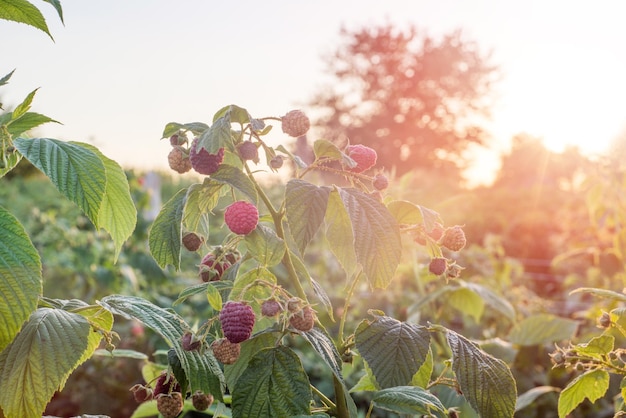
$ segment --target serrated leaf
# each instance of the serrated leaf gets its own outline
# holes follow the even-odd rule
[[[171,123],[167,123],[163,131],[162,135],[162,139],[164,138],[168,138],[177,133],[181,130],[184,129],[184,125],[180,123],[174,122],[169,122]]]
[[[515,310],[509,301],[495,293],[494,291],[486,287],[476,283],[466,282],[462,282],[463,286],[471,290],[478,295],[483,300],[484,304],[494,309],[503,315],[512,322],[514,322],[516,318]]]
[[[330,298],[323,287],[316,280],[310,279],[311,285],[315,294],[324,307],[330,319],[330,320],[334,322],[334,316],[332,304]]]
[[[411,386],[416,386],[426,388],[430,382],[430,379],[433,371],[434,365],[432,350],[429,348],[428,354],[424,362],[415,375],[413,375],[411,382]]]
[[[89,148],[77,143],[70,143],[48,138],[36,138],[32,139],[16,138],[14,144],[18,151],[35,166],[50,178],[57,189],[72,202],[76,203],[98,229],[102,226],[99,223],[99,214],[105,194],[107,178],[104,164],[100,157]]]
[[[245,236],[244,241],[249,252],[252,256],[255,259],[265,267],[271,267],[280,263],[286,250],[285,242],[280,238],[279,238],[273,230],[263,225],[259,224],[254,230]]]
[[[346,155],[333,143],[327,140],[316,140],[313,145],[313,149],[316,159],[324,159],[340,161],[347,157],[353,163],[349,167],[354,167],[356,163],[352,159]]]
[[[177,299],[173,302],[172,306],[176,306],[180,304],[190,297],[197,294],[207,294],[207,287],[210,285],[214,287],[219,288],[219,290],[223,290],[232,288],[232,282],[224,280],[219,281],[215,282],[202,283],[190,286],[181,291]]]
[[[381,388],[387,388],[397,386],[403,386],[409,384],[427,358],[430,345],[430,334],[425,327],[399,321],[390,317],[376,315],[374,320],[365,320],[360,323],[355,333],[355,341],[357,350],[367,362]]]
[[[108,311],[97,305],[88,305],[86,306],[72,309],[71,312],[82,316],[88,320],[92,327],[92,331],[87,335],[88,347],[79,360],[78,364],[81,364],[92,356],[94,351],[98,348],[102,337],[101,333],[96,331],[110,332],[113,326],[114,319],[112,314]],[[63,385],[66,383],[63,380]]]
[[[246,370],[249,362],[256,353],[266,348],[271,348],[275,346],[277,341],[281,335],[280,333],[264,333],[253,337],[241,343],[241,347],[240,356],[234,364],[224,366],[224,371],[228,387],[231,393],[233,393],[236,387],[237,382],[242,373]]]
[[[225,164],[221,164],[216,172],[211,175],[212,179],[229,185],[240,191],[245,195],[256,205],[258,204],[258,197],[255,186],[252,182],[240,169],[230,165]]]
[[[149,243],[150,253],[160,267],[164,268],[169,264],[173,265],[176,270],[180,269],[181,245],[182,234],[181,227],[183,212],[186,201],[187,189],[181,189],[165,204],[155,219],[149,231]]]
[[[328,197],[326,212],[324,218],[326,227],[325,234],[329,247],[343,268],[349,278],[354,274],[357,266],[356,255],[354,247],[354,234],[352,228],[352,223],[337,189],[331,191]]]
[[[371,399],[375,406],[393,412],[402,414],[423,415],[441,417],[447,417],[446,409],[439,399],[431,393],[426,390],[419,387],[409,386],[400,386],[376,391]]]
[[[286,186],[285,193],[285,203],[286,215],[289,222],[290,230],[292,236],[298,247],[300,254],[304,254],[305,249],[319,228],[325,216],[330,187],[319,187],[302,180],[295,179],[289,181]]]
[[[176,380],[181,387],[181,393],[186,394],[188,387],[189,383],[184,369],[180,360],[174,348],[170,348],[167,354],[168,364],[172,371]]]
[[[366,362],[363,363],[365,373],[359,380],[355,386],[350,389],[350,392],[357,392],[361,391],[374,392],[378,390],[378,386],[376,383],[375,378],[371,370]]]
[[[357,261],[362,266],[371,288],[386,288],[391,281],[399,263],[402,250],[399,230],[395,220],[384,205],[372,197],[356,189],[339,189],[340,195],[350,217],[354,234],[354,245]]]
[[[4,387],[13,389],[0,391],[0,405],[5,415],[19,417],[41,416],[47,404],[57,390],[61,389],[70,373],[93,353],[101,337],[100,333],[93,332],[89,321],[81,315],[58,309],[40,308],[33,313],[13,342],[0,354],[0,378]]]
[[[128,318],[134,318],[164,338],[168,344],[174,348],[188,379],[191,391],[200,390],[206,393],[211,393],[216,399],[223,401],[223,394],[225,387],[224,376],[220,365],[209,350],[203,353],[195,351],[189,352],[182,349],[180,341],[184,332],[190,328],[180,316],[157,306],[142,298],[118,295],[111,295],[102,299],[99,303],[114,314],[120,314]]]
[[[448,305],[456,309],[473,318],[477,322],[479,322],[484,310],[485,303],[481,297],[471,289],[464,287],[458,287],[448,293],[446,301]]]
[[[30,108],[35,95],[38,89],[35,89],[27,95],[27,96],[20,104],[16,106],[12,113],[12,119],[16,119],[20,117],[26,113]]]
[[[328,333],[324,330],[320,328],[315,327],[307,332],[302,332],[301,334],[304,338],[313,348],[319,355],[337,378],[339,381],[343,382],[342,367],[342,361],[341,357]]]
[[[45,123],[61,123],[47,116],[38,113],[32,112],[26,112],[18,118],[13,119],[8,122],[6,126],[8,131],[13,137],[17,137],[23,133],[28,131]]]
[[[221,311],[222,307],[222,298],[220,293],[218,289],[209,282],[206,288],[207,292],[206,293],[208,302],[211,307],[216,311]]]
[[[282,346],[260,350],[250,361],[246,369],[239,378],[237,382],[237,391],[233,392],[232,405],[233,415],[241,417],[286,417],[295,415],[310,414],[310,403],[312,396],[308,378],[297,355],[291,349]]]
[[[0,79],[0,86],[6,85],[14,73],[15,69],[13,70],[1,78]]]
[[[98,215],[98,225],[110,234],[115,244],[115,262],[121,251],[123,244],[132,234],[135,228],[137,221],[137,211],[133,202],[128,181],[124,171],[119,164],[105,156],[95,147],[88,144],[81,145],[89,149],[99,156],[104,165],[106,180],[106,185],[104,197]]]
[[[307,167],[307,165],[299,156],[295,155],[286,149],[283,145],[280,145],[275,149],[287,155],[295,164],[299,169],[303,169]]]
[[[464,396],[477,413],[485,417],[513,417],[517,396],[517,391],[515,381],[508,366],[501,360],[497,359],[481,350],[474,344],[464,337],[451,330],[446,330],[446,337],[452,351],[452,368],[455,374],[461,390]]]
[[[183,216],[183,222],[189,231],[198,231],[202,222],[208,222],[208,216],[216,206],[223,193],[224,184],[220,182],[214,181],[207,177],[202,184],[193,184],[188,188]],[[209,229],[205,227],[204,234],[208,235]]]
[[[251,122],[252,118],[247,110],[236,105],[230,105],[228,111],[229,118],[231,123],[238,123],[244,125]]]
[[[559,392],[560,388],[549,386],[539,386],[533,388],[522,394],[518,398],[516,404],[515,413],[529,406],[539,397],[547,393]]]
[[[626,302],[626,294],[613,291],[605,289],[591,288],[579,288],[570,292],[570,295],[577,293],[586,293],[595,296],[610,299],[617,301]]]
[[[96,349],[93,354],[94,356],[116,358],[124,358],[149,361],[149,357],[145,353],[139,352],[135,350],[129,349],[114,349],[111,351],[104,349]]]
[[[62,23],[64,23],[63,13],[60,1],[58,0],[43,0],[46,2],[52,5],[55,9]]]
[[[239,275],[235,278],[232,290],[229,297],[230,300],[244,300],[249,301],[251,307],[258,313],[260,313],[260,301],[264,300],[270,297],[272,293],[272,288],[268,286],[276,285],[277,281],[276,276],[270,271],[262,267],[258,267]],[[263,282],[267,285],[257,284],[253,283]]]
[[[0,352],[14,339],[22,325],[36,308],[39,297],[43,292],[42,279],[42,266],[39,254],[22,226],[16,218],[0,205]]]
[[[210,128],[206,130],[200,135],[196,147],[201,147],[207,150],[211,154],[216,154],[220,148],[228,148],[228,144],[232,144],[233,140],[231,134],[231,123],[229,117],[225,116],[217,119]]]
[[[608,389],[609,385],[609,375],[607,371],[599,369],[595,369],[584,373],[573,380],[564,388],[560,394],[558,402],[558,410],[559,418],[564,418],[580,404],[583,400],[588,399],[593,403],[604,395]]]
[[[2,7],[0,7],[0,19],[3,19],[29,25],[38,29],[44,32],[53,40],[53,38],[49,30],[44,17],[37,7],[36,7],[26,0],[2,0]]]
[[[615,337],[608,335],[601,335],[593,338],[586,343],[577,344],[575,347],[576,352],[582,355],[586,355],[600,359],[604,356],[609,354],[614,349]]]
[[[549,314],[538,314],[526,318],[514,326],[509,335],[508,340],[514,344],[526,346],[546,344],[564,340],[571,340],[576,331],[578,326],[578,322],[570,319],[562,318]]]

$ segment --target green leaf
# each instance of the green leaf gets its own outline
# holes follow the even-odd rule
[[[328,295],[321,284],[319,284],[316,280],[310,279],[310,282],[314,292],[319,301],[321,302],[325,309],[330,319],[334,322],[334,316],[332,303]]]
[[[30,108],[35,95],[38,89],[36,89],[27,95],[27,96],[20,104],[16,106],[12,113],[12,119],[16,119],[20,117],[26,113]]]
[[[0,352],[4,349],[15,337],[23,324],[37,307],[38,298],[42,293],[42,267],[39,255],[23,227],[15,217],[0,205]]]
[[[578,326],[578,322],[570,319],[562,318],[549,314],[538,314],[526,318],[514,326],[509,335],[509,341],[515,344],[526,346],[546,344],[564,340],[569,340],[573,338]]]
[[[0,354],[0,379],[3,383],[3,387],[13,389],[0,391],[0,406],[6,415],[20,417],[41,416],[47,404],[57,390],[61,390],[69,374],[92,354],[100,340],[101,334],[93,331],[89,322],[84,316],[58,309],[40,308],[33,313],[13,342]],[[112,325],[112,317],[109,316],[108,330]]]
[[[220,293],[218,289],[209,282],[206,288],[207,292],[207,299],[211,307],[216,311],[221,311],[222,307],[222,298]]]
[[[613,291],[605,289],[591,288],[579,288],[570,292],[570,295],[577,293],[585,293],[590,294],[594,296],[615,300],[615,301],[626,302],[626,294]]]
[[[559,418],[564,418],[580,404],[584,399],[589,399],[592,403],[604,396],[609,386],[609,374],[606,370],[596,369],[584,373],[572,381],[564,388],[559,397],[558,404],[558,412]]]
[[[430,346],[430,334],[425,327],[399,321],[390,317],[376,315],[374,320],[365,320],[360,323],[355,333],[356,347],[361,355],[367,362],[381,388],[387,388],[397,386],[403,386],[409,384],[427,358]]]
[[[355,386],[350,389],[350,392],[359,392],[361,391],[374,392],[378,390],[378,386],[376,382],[372,372],[366,362],[364,362],[364,369],[365,373],[359,380]]]
[[[372,401],[375,406],[393,412],[404,414],[436,416],[437,417],[447,417],[446,409],[439,399],[431,393],[424,389],[412,386],[399,386],[378,391],[373,394]]]
[[[354,246],[354,234],[352,228],[352,223],[337,189],[331,191],[328,199],[325,217],[326,230],[325,233],[329,247],[343,268],[349,278],[355,272],[357,264]]]
[[[402,249],[399,230],[395,220],[384,205],[372,197],[356,189],[338,189],[351,220],[355,239],[354,244],[357,260],[360,264],[372,288],[386,288],[392,279],[400,260]]]
[[[170,348],[167,354],[168,364],[172,371],[176,380],[181,387],[181,393],[186,395],[189,384],[187,377],[181,362],[174,348]]]
[[[231,127],[230,118],[225,116],[217,119],[212,126],[201,134],[196,147],[201,147],[207,150],[211,154],[216,154],[220,148],[228,148],[229,145],[232,145],[233,140],[231,134]]]
[[[17,137],[23,133],[28,131],[45,123],[53,122],[54,123],[61,123],[47,116],[38,113],[32,112],[26,112],[18,118],[10,120],[7,124],[7,130],[13,137]]]
[[[474,344],[464,337],[451,330],[446,330],[446,337],[452,351],[452,367],[464,397],[468,400],[473,409],[483,417],[497,417],[502,418],[513,417],[517,396],[517,391],[515,381],[507,365],[501,360],[497,359],[481,350]]]
[[[343,381],[342,368],[343,363],[341,357],[334,344],[327,332],[320,328],[315,327],[307,332],[302,332],[301,334],[309,343],[313,348],[317,352],[339,381]]]
[[[150,253],[161,268],[165,268],[169,264],[173,265],[177,271],[180,267],[182,231],[181,228],[182,218],[186,200],[187,189],[181,189],[165,204],[151,226],[149,234],[149,243]]]
[[[327,140],[316,140],[314,143],[314,152],[316,160],[325,159],[333,161],[342,161],[344,165],[351,168],[356,166],[356,162],[351,158],[340,150],[335,144]]]
[[[258,196],[254,185],[250,179],[238,168],[225,164],[221,164],[216,172],[210,176],[213,180],[228,184],[242,192],[244,194],[256,205],[258,204]]]
[[[220,365],[209,350],[202,353],[195,351],[189,352],[182,349],[180,341],[184,332],[190,328],[180,316],[157,306],[142,298],[118,295],[112,295],[102,299],[99,303],[114,314],[120,314],[128,318],[133,318],[139,321],[163,337],[169,345],[174,348],[188,379],[191,391],[201,390],[205,393],[212,393],[216,399],[223,401],[223,394],[225,387],[224,377]]]
[[[1,78],[0,79],[0,86],[6,85],[14,73],[15,69],[9,73]]]
[[[484,310],[485,304],[484,300],[477,293],[470,289],[465,287],[458,287],[448,293],[446,301],[449,305],[462,312],[467,315],[471,316],[476,322],[479,322]]]
[[[220,290],[228,290],[232,288],[232,282],[227,280],[223,280],[223,275],[221,280],[216,282],[202,283],[190,286],[185,289],[181,291],[177,299],[173,302],[172,306],[176,306],[180,304],[190,297],[197,294],[207,294],[207,287],[210,285]]]
[[[253,231],[245,236],[244,241],[246,244],[248,250],[254,259],[255,259],[265,267],[271,267],[280,263],[286,250],[285,242],[280,238],[279,238],[273,230],[263,225],[259,224]]]
[[[615,337],[608,335],[602,335],[597,337],[592,338],[588,343],[584,343],[578,344],[574,347],[577,353],[597,358],[597,359],[601,360],[603,356],[608,355],[614,349]]]
[[[258,313],[260,313],[260,301],[264,300],[270,297],[273,289],[265,285],[252,285],[257,281],[271,285],[275,285],[277,282],[276,276],[271,272],[265,268],[259,267],[237,276],[234,282],[232,290],[229,297],[230,300],[244,300],[249,301],[251,307]]]
[[[280,145],[275,149],[287,155],[295,164],[299,169],[303,169],[307,167],[307,164],[298,156],[293,154],[289,151],[282,145]]]
[[[426,388],[430,382],[434,366],[432,351],[429,347],[428,354],[425,361],[419,369],[417,373],[413,376],[411,382],[411,386],[416,386]]]
[[[46,2],[52,4],[55,9],[62,23],[64,24],[63,12],[62,9],[61,4],[59,0],[43,0]]]
[[[70,143],[48,138],[40,138],[30,139],[18,138],[13,142],[18,151],[34,165],[50,178],[58,190],[71,201],[78,205],[98,229],[101,227],[99,220],[99,214],[105,196],[107,179],[104,163],[98,155],[87,147],[77,143]]]
[[[53,38],[49,31],[44,17],[37,7],[36,7],[26,0],[2,0],[2,7],[0,7],[0,19],[3,19],[20,23],[23,23],[34,27],[46,33],[53,41]]]
[[[88,144],[81,145],[91,150],[98,155],[104,165],[106,178],[106,186],[104,198],[98,216],[98,225],[110,234],[115,244],[115,260],[117,260],[124,243],[132,234],[135,228],[137,221],[137,211],[133,202],[128,181],[124,171],[119,164],[105,156],[95,147]]]
[[[500,296],[490,289],[477,283],[465,282],[461,282],[463,287],[471,290],[478,295],[487,306],[494,309],[503,315],[512,322],[514,322],[516,318],[515,310],[509,301]]]
[[[544,394],[549,393],[559,392],[560,388],[549,386],[539,386],[533,388],[522,394],[518,398],[516,404],[515,413],[529,406],[539,397]]]
[[[232,394],[236,387],[238,379],[247,368],[250,361],[254,355],[263,349],[275,347],[277,341],[282,335],[278,333],[263,333],[247,340],[241,343],[241,347],[240,356],[234,364],[224,366],[224,372],[229,390]]]
[[[202,184],[194,184],[189,187],[187,193],[183,216],[183,222],[187,228],[192,231],[198,231],[203,222],[208,223],[208,216],[216,206],[221,196],[224,189],[224,184],[206,177]],[[205,228],[204,234],[208,236],[209,228]]]
[[[419,224],[423,224],[426,231],[431,231],[436,223],[444,224],[438,213],[425,207],[406,201],[398,200],[390,202],[387,206],[389,211],[399,224],[415,225]]]
[[[149,357],[144,353],[140,352],[130,349],[114,349],[111,351],[104,349],[96,349],[93,354],[95,356],[103,357],[120,358],[124,358],[140,360],[144,360],[148,361]]]
[[[237,391],[233,392],[232,405],[233,416],[246,417],[284,417],[310,414],[310,402],[312,398],[310,386],[308,378],[297,355],[290,349],[283,346],[261,350],[251,359],[246,369],[237,381]]]
[[[305,249],[314,236],[324,219],[330,188],[326,187],[319,187],[305,181],[296,179],[288,181],[285,191],[285,205],[286,213],[290,228],[291,234],[298,247],[300,254],[304,254]]]

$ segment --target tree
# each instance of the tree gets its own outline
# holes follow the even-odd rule
[[[328,60],[328,70],[336,80],[333,86],[323,90],[312,100],[312,105],[323,110],[317,125],[327,127],[326,135],[336,140],[344,135],[352,143],[360,143],[377,150],[380,165],[388,169],[395,167],[399,175],[416,168],[435,169],[448,175],[458,175],[463,167],[462,154],[470,144],[483,144],[488,136],[478,123],[489,115],[490,103],[488,99],[498,70],[488,62],[489,56],[482,56],[476,43],[463,40],[462,32],[456,31],[437,40],[420,32],[413,26],[404,31],[386,26],[359,29],[352,32],[342,28],[341,32],[344,42]]]

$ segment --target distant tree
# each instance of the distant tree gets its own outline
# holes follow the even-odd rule
[[[403,31],[387,25],[373,28],[363,28],[353,31],[342,28],[340,32],[345,42],[327,59],[328,70],[335,79],[333,84],[322,90],[312,101],[312,105],[320,109],[319,126],[325,127],[327,136],[338,141],[345,137],[352,143],[361,143],[377,150],[380,165],[389,168],[394,167],[399,175],[418,167],[427,170],[436,169],[446,175],[458,175],[465,164],[461,155],[471,143],[483,144],[487,137],[480,125],[489,114],[492,86],[498,75],[497,68],[488,63],[489,55],[481,55],[477,43],[465,41],[459,30],[438,39],[422,34],[413,26]]]

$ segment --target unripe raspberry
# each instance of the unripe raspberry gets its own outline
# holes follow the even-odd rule
[[[157,407],[158,411],[162,414],[164,418],[175,418],[182,412],[183,408],[183,401],[182,396],[180,392],[173,392],[170,394],[161,394],[156,397],[157,401]]]
[[[459,251],[466,246],[466,238],[463,229],[458,225],[446,229],[440,241],[441,245],[450,250],[451,251]]]
[[[183,145],[187,140],[187,138],[182,134],[174,134],[169,138],[171,146],[175,147],[176,146]]]
[[[432,230],[428,232],[428,235],[435,241],[439,241],[443,235],[444,233],[444,229],[442,225],[440,223],[436,222]]]
[[[383,190],[387,188],[389,184],[389,182],[387,178],[384,174],[379,174],[374,177],[373,183],[372,183],[375,189],[380,190],[378,191]]]
[[[609,313],[605,312],[603,312],[601,316],[598,319],[598,326],[604,328],[608,328],[611,326],[612,322],[611,318]]]
[[[136,402],[139,403],[153,399],[153,390],[150,388],[141,384],[136,384],[129,389],[133,394],[133,396]]]
[[[283,165],[283,157],[281,156],[274,156],[270,161],[270,163],[269,164],[272,169],[276,170],[280,169]]]
[[[211,348],[216,359],[224,364],[234,364],[240,356],[240,352],[241,348],[239,343],[234,343],[230,342],[227,338],[223,338],[216,340],[211,344]]]
[[[185,149],[179,146],[177,146],[172,149],[168,155],[168,163],[171,169],[181,174],[190,171],[192,167],[191,159],[186,154]]]
[[[303,300],[297,297],[291,297],[287,302],[287,310],[292,313],[293,313],[297,312],[301,310],[303,304]]]
[[[315,321],[315,312],[310,306],[306,306],[298,312],[292,314],[289,318],[289,322],[292,327],[298,330],[305,332],[310,331],[314,327]]]
[[[214,397],[210,394],[206,394],[198,390],[192,396],[192,403],[195,409],[199,411],[204,411],[208,409],[214,401]]]
[[[259,219],[259,214],[256,206],[251,203],[244,201],[236,201],[227,207],[224,214],[224,220],[229,229],[235,234],[246,235],[253,231],[256,227]]]
[[[211,154],[204,148],[197,149],[199,138],[195,138],[191,145],[189,158],[191,162],[193,169],[200,174],[209,175],[217,171],[224,158],[224,149],[220,148],[216,154]]]
[[[433,274],[437,275],[437,276],[441,275],[445,273],[447,269],[447,259],[442,257],[436,257],[431,260],[429,264],[429,271]]]
[[[221,278],[225,270],[232,266],[225,258],[225,257],[218,262],[217,259],[218,257],[213,253],[207,253],[203,258],[200,265],[199,270],[199,274],[201,278],[204,282],[215,281],[219,281]]]
[[[282,126],[282,131],[292,137],[297,138],[304,135],[309,130],[310,126],[310,122],[308,117],[300,110],[292,110],[285,115],[281,118]]]
[[[201,347],[202,341],[197,339],[197,338],[193,333],[189,332],[185,332],[181,338],[181,345],[184,351],[196,351]]]
[[[277,300],[273,299],[268,299],[263,302],[261,306],[261,315],[268,317],[272,317],[277,315],[283,311],[283,307]]]
[[[242,302],[228,301],[223,307],[219,315],[219,318],[224,336],[232,343],[240,343],[250,338],[255,321],[255,316],[252,308],[248,305]]]
[[[259,161],[258,147],[252,142],[250,141],[244,141],[237,145],[237,151],[240,157],[244,160],[250,160],[257,164]]]
[[[346,149],[346,154],[356,162],[356,166],[348,169],[350,171],[358,173],[365,171],[372,167],[376,164],[377,158],[377,154],[375,150],[369,147],[359,144],[354,145],[349,145]]]
[[[182,240],[183,245],[188,251],[193,252],[197,251],[201,246],[204,242],[204,238],[193,232],[189,232],[184,234]]]
[[[176,380],[173,375],[164,371],[158,376],[155,384],[154,393],[155,398],[162,394],[167,394],[173,392],[180,392],[181,389],[180,386]]]
[[[449,278],[458,278],[461,274],[461,273],[464,268],[460,266],[454,262],[448,266],[446,273],[446,277]]]

